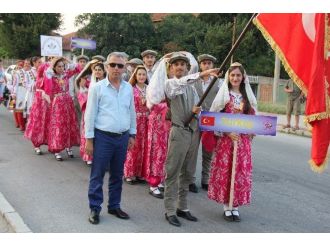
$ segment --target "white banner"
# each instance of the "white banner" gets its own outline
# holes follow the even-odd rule
[[[41,46],[41,56],[62,56],[62,37],[54,36],[46,36],[42,35],[40,36]]]

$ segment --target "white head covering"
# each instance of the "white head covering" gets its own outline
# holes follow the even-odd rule
[[[226,105],[230,100],[229,90],[228,86],[229,80],[229,73],[227,70],[225,77],[225,79],[220,88],[211,106],[210,111],[213,112],[219,112],[224,109]],[[248,77],[245,70],[244,71],[244,78],[245,88],[249,102],[254,109],[256,113],[257,111],[257,102],[256,98],[253,93],[252,89],[250,85]],[[242,66],[240,63],[236,62],[229,67],[233,67]]]
[[[167,58],[165,58],[166,54],[156,63],[155,67],[155,71],[149,83],[147,88],[146,95],[147,107],[151,110],[152,106],[158,104],[165,99],[165,82],[168,78],[167,71]],[[191,67],[188,73],[189,74],[193,74],[198,72],[199,66],[198,68],[198,63],[194,57],[191,53],[185,51],[181,51],[180,53],[184,53],[189,59]]]

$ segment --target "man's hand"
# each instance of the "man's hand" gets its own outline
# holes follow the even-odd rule
[[[87,87],[86,86],[86,77],[85,79],[84,77],[80,79],[79,86],[83,88]]]
[[[219,68],[216,68],[212,69],[206,70],[202,72],[200,72],[200,77],[209,76],[211,76],[218,77],[222,75],[222,71],[219,75],[218,72],[219,74]]]
[[[131,137],[129,137],[128,145],[128,149],[132,149],[134,147],[135,143],[135,138]]]
[[[238,141],[239,137],[240,136],[236,133],[232,132],[231,133],[227,133],[227,134],[232,140],[233,141]]]
[[[192,110],[192,112],[198,115],[201,111],[201,107],[195,106],[194,106]]]
[[[92,156],[93,154],[93,139],[86,139],[85,150],[86,154]]]

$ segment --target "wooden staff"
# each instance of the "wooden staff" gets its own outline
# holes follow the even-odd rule
[[[231,181],[230,188],[229,205],[229,210],[233,210],[234,191],[235,178],[236,172],[236,167],[237,153],[238,141],[233,141],[234,145],[233,155],[232,168]]]
[[[218,74],[219,76],[224,67],[230,59],[232,55],[237,48],[240,43],[249,29],[252,24],[253,19],[256,17],[257,13],[254,13],[248,22],[240,35],[222,63],[219,68],[219,70]],[[217,77],[214,77],[201,98],[198,103],[197,106],[200,107],[207,96],[209,92],[215,83],[218,79]],[[193,113],[191,113],[190,117],[184,122],[185,127],[188,127],[195,114]]]

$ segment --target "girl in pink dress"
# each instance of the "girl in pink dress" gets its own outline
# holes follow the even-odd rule
[[[71,148],[73,146],[78,146],[80,143],[80,138],[79,127],[73,101],[69,93],[69,79],[80,72],[80,68],[79,64],[75,65],[69,64],[67,59],[63,57],[60,57],[53,60],[51,66],[46,71],[44,76],[45,88],[45,92],[48,97],[51,104],[50,111],[50,117],[48,129],[49,129],[48,136],[48,150],[55,154],[56,160],[61,161],[63,160],[60,154],[62,150],[66,149],[67,153],[70,158],[74,158]],[[64,69],[67,64],[68,66],[67,70]]]
[[[48,131],[47,127],[49,122],[50,106],[50,102],[47,101],[44,96],[45,96],[44,88],[43,77],[45,70],[51,65],[48,62],[44,63],[39,66],[39,60],[35,66],[36,74],[36,81],[33,87],[34,87],[33,91],[35,91],[27,125],[24,135],[27,138],[31,141],[34,147],[35,152],[38,156],[42,154],[40,147],[42,145],[47,145]]]
[[[162,183],[165,177],[165,163],[167,151],[169,133],[171,125],[170,121],[166,119],[166,114],[168,110],[167,102],[162,102],[153,106],[149,118],[146,151],[145,157],[146,171],[146,177],[150,187],[149,194],[159,199],[163,199],[163,193],[164,187]]]
[[[229,221],[240,221],[238,207],[249,204],[251,199],[252,173],[251,144],[253,136],[247,134],[225,133],[221,133],[216,142],[215,154],[214,154],[211,165],[211,172],[208,193],[208,197],[213,200],[224,205],[224,218]],[[242,65],[238,63],[234,63],[230,67],[226,75],[225,81],[221,87],[211,107],[210,111],[222,112],[234,114],[255,114],[256,100],[249,83],[248,78]],[[236,173],[234,185],[234,191],[233,210],[229,210],[229,200],[231,177],[233,154],[233,144],[234,140],[238,142],[236,166]]]
[[[141,66],[137,66],[129,81],[133,87],[134,100],[136,113],[137,127],[137,132],[136,137],[135,144],[133,148],[128,150],[126,160],[124,166],[124,176],[127,183],[132,184],[137,181],[145,181],[145,173],[144,152],[146,144],[147,139],[147,135],[148,119],[149,111],[146,105],[146,91],[148,79],[147,78],[147,72],[144,66],[139,65]]]
[[[77,95],[78,101],[81,108],[82,115],[81,122],[81,131],[80,136],[81,134],[80,147],[80,155],[82,159],[86,162],[87,166],[91,166],[92,164],[93,157],[87,154],[86,155],[85,148],[86,141],[85,136],[85,128],[84,115],[87,103],[88,95],[88,90],[90,86],[99,81],[104,79],[106,75],[104,65],[101,61],[91,64],[91,60],[90,65],[85,66],[87,67],[91,66],[92,72],[92,74],[90,80],[88,79],[89,75],[87,75],[81,78],[78,76],[76,80],[77,85],[79,89],[79,91]]]

